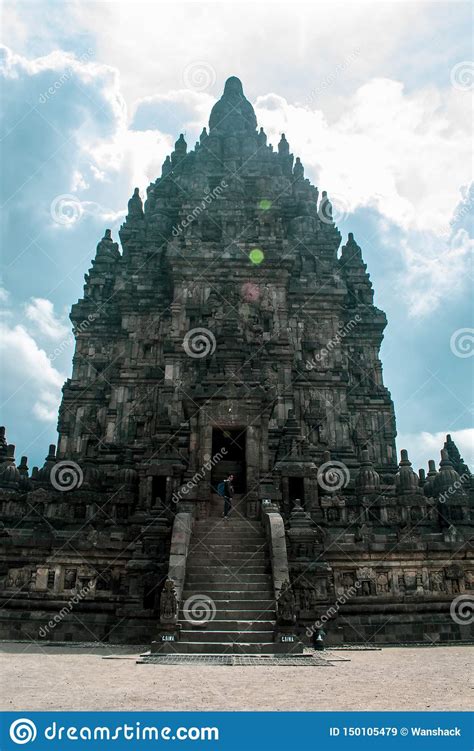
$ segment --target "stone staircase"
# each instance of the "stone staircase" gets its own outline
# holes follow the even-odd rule
[[[247,520],[238,514],[227,519],[213,518],[195,522],[187,561],[185,585],[179,615],[181,630],[180,640],[172,645],[170,651],[180,654],[222,655],[237,654],[272,654],[276,651],[273,636],[275,624],[275,605],[271,572],[265,536],[259,523]]]

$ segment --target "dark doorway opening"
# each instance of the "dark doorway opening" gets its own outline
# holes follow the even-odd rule
[[[164,476],[152,476],[152,505],[156,504],[159,497],[164,505],[166,502],[167,477],[163,475]]]
[[[233,487],[236,494],[246,493],[246,432],[244,428],[239,428],[225,429],[214,428],[212,438],[212,458],[221,451],[222,455],[222,459],[217,460],[211,472],[211,483],[215,492],[218,484],[230,474],[234,475]],[[225,454],[221,450],[225,448]]]
[[[288,480],[289,499],[290,505],[290,510],[294,505],[295,500],[299,499],[304,506],[304,477],[289,477]]]

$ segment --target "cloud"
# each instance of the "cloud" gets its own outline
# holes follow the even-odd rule
[[[437,466],[440,460],[440,453],[446,439],[446,432],[441,431],[433,433],[423,431],[419,433],[410,433],[398,435],[397,444],[400,448],[407,448],[409,451],[409,458],[416,472],[419,468],[423,468],[427,469],[429,459],[434,459]],[[458,448],[467,465],[472,469],[474,465],[474,429],[461,429],[463,430],[450,431],[451,436]]]
[[[436,312],[446,299],[455,299],[466,289],[470,282],[469,269],[474,248],[474,243],[465,230],[459,229],[448,240],[430,233],[409,233],[400,239],[399,248],[403,262],[403,269],[399,276],[397,287],[401,290],[407,304],[409,314],[414,317],[424,317]]]
[[[63,323],[60,319],[55,316],[53,303],[49,300],[41,298],[33,298],[25,307],[25,313],[27,318],[32,321],[35,325],[43,334],[49,338],[56,340],[63,338],[69,334],[69,327]]]
[[[172,140],[179,133],[194,126],[193,131],[199,133],[207,122],[210,111],[216,100],[215,98],[204,92],[196,92],[185,89],[181,89],[162,95],[158,94],[141,98],[134,103],[134,110],[129,128],[137,131],[158,130],[171,135]]]
[[[469,117],[460,120],[455,100],[451,96],[441,97],[440,91],[431,87],[408,93],[400,81],[375,78],[362,86],[348,99],[343,113],[330,123],[322,110],[291,104],[283,97],[273,93],[258,97],[256,104],[257,118],[275,145],[281,132],[285,132],[293,152],[301,158],[310,177],[314,178],[319,187],[342,197],[351,213],[361,207],[375,207],[382,216],[407,231],[432,231],[441,235],[449,234],[451,218],[459,201],[459,187],[470,179],[469,158],[471,146]]]
[[[3,373],[2,377],[8,401],[15,399],[22,402],[25,419],[30,411],[40,420],[50,422],[56,421],[62,386],[64,382],[64,376],[53,367],[45,351],[39,347],[36,341],[22,324],[11,327],[0,323],[0,351],[3,363],[2,368]]]

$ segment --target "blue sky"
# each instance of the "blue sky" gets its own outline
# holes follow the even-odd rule
[[[3,47],[0,54],[2,167],[1,193],[2,213],[2,420],[18,453],[29,456],[29,465],[42,464],[49,443],[56,442],[56,417],[63,380],[70,374],[72,354],[68,309],[82,294],[83,279],[104,229],[111,226],[115,238],[134,186],[145,187],[160,174],[162,162],[182,130],[192,147],[228,75],[238,75],[273,145],[285,131],[294,155],[301,156],[308,178],[331,195],[342,236],[354,231],[375,287],[375,303],[387,313],[389,322],[382,350],[385,381],[395,401],[400,448],[407,447],[417,469],[438,456],[444,433],[451,431],[467,461],[473,462],[472,389],[472,266],[474,195],[471,187],[471,102],[474,58],[470,39],[471,5],[462,2],[318,3],[306,4],[236,3],[39,2],[2,3]]]

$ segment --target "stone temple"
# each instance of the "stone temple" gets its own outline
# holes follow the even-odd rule
[[[465,607],[474,577],[468,546],[472,531],[472,476],[448,435],[439,466],[415,474],[405,450],[397,460],[394,407],[383,379],[379,352],[387,320],[374,304],[372,284],[354,235],[342,240],[329,196],[310,183],[284,134],[275,150],[269,143],[237,78],[231,77],[192,151],[181,134],[158,179],[149,186],[144,207],[137,188],[129,202],[118,245],[107,229],[86,276],[83,296],[70,311],[76,342],[71,378],[64,385],[58,425],[58,446],[51,445],[43,467],[29,473],[26,456],[16,466],[13,446],[0,434],[1,569],[0,574],[0,637],[6,639],[153,644],[153,649],[186,653],[276,653],[311,644],[438,642],[469,639]],[[224,521],[217,484],[234,473],[233,515]]]

